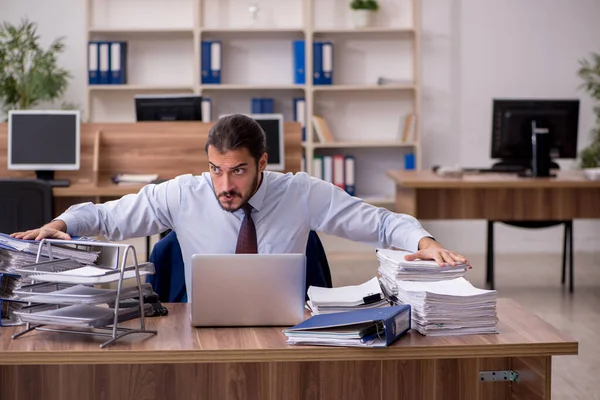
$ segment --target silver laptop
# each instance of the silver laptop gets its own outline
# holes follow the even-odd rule
[[[293,326],[304,320],[306,258],[304,254],[194,254],[192,258],[191,322],[193,326]]]

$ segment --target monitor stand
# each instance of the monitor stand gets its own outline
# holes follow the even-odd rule
[[[70,179],[54,179],[55,171],[49,170],[36,170],[36,175],[37,179],[46,181],[53,187],[66,187],[70,186]]]

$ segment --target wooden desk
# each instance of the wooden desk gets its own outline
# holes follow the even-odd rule
[[[397,186],[395,211],[410,214],[421,220],[432,219],[481,219],[501,221],[510,221],[569,220],[581,218],[600,218],[600,181],[588,181],[581,171],[558,171],[557,178],[522,178],[514,174],[493,173],[467,174],[460,178],[448,178],[438,176],[431,171],[388,171],[387,175],[394,180]]]
[[[185,304],[169,305],[169,317],[148,318],[148,329],[158,329],[157,336],[129,335],[109,348],[99,349],[102,340],[89,337],[36,331],[13,340],[10,336],[20,328],[0,328],[0,398],[13,400],[34,398],[55,399],[103,398],[108,399],[347,399],[531,399],[550,399],[551,355],[577,355],[578,343],[560,333],[554,328],[508,299],[501,299],[497,302],[500,334],[434,338],[411,332],[387,349],[287,346],[281,328],[241,328],[195,329],[189,325],[189,307]],[[480,382],[479,371],[512,370],[519,372],[519,382]]]

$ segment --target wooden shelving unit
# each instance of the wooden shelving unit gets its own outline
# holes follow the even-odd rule
[[[356,29],[352,25],[347,0],[290,0],[286,2],[256,2],[259,6],[259,21],[252,25],[248,10],[250,3],[244,0],[153,0],[148,3],[131,0],[86,0],[86,32],[88,40],[124,40],[129,42],[128,67],[129,83],[124,85],[86,85],[85,120],[92,122],[129,122],[135,120],[132,103],[135,93],[197,93],[213,99],[213,119],[224,113],[249,112],[249,98],[267,96],[275,98],[276,108],[289,122],[293,117],[293,98],[304,97],[306,102],[306,139],[303,143],[305,172],[312,173],[312,160],[315,155],[344,153],[355,155],[357,162],[356,183],[358,196],[362,195],[361,186],[371,186],[365,193],[374,193],[374,184],[384,188],[378,196],[364,196],[370,203],[390,206],[393,202],[395,187],[384,175],[388,166],[403,169],[405,152],[415,153],[416,169],[421,167],[420,125],[421,105],[420,0],[394,0],[381,3],[379,19],[372,27]],[[202,40],[223,40],[222,84],[212,85],[200,83],[200,49]],[[334,85],[313,85],[313,59],[312,42],[325,39],[334,43]],[[305,39],[306,85],[294,84],[292,40]],[[330,124],[336,143],[321,143],[317,140],[311,121],[311,115],[323,115]],[[404,116],[415,113],[414,137],[402,144],[400,137]],[[121,13],[135,12],[137,6],[145,18],[126,18]],[[378,85],[378,76],[392,79],[395,83]],[[375,166],[381,156],[381,169]],[[371,166],[360,170],[362,164]]]

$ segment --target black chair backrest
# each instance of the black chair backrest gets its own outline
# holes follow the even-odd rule
[[[52,189],[49,183],[41,180],[25,179],[0,179],[0,232],[8,234],[14,232],[37,228],[49,222],[52,217]]]

